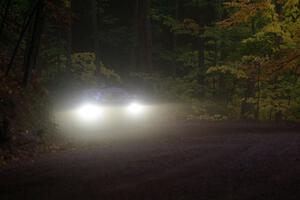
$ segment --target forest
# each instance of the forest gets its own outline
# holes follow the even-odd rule
[[[14,134],[33,133],[40,135],[53,131],[56,126],[51,120],[52,100],[63,94],[71,94],[76,90],[88,88],[129,87],[145,91],[161,102],[186,103],[190,109],[182,114],[185,119],[214,120],[241,120],[298,122],[300,117],[300,67],[300,0],[130,0],[124,1],[108,0],[0,0],[0,87],[1,141]]]
[[[237,200],[300,199],[300,0],[0,0],[0,200],[27,199],[57,200],[61,199],[132,200],[198,200]]]

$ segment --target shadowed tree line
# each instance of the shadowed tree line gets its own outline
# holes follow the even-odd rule
[[[146,91],[159,99],[171,102],[186,103],[190,109],[181,114],[186,118],[215,120],[238,119],[298,121],[300,114],[299,74],[300,8],[299,0],[231,0],[130,0],[121,2],[116,0],[2,0],[0,4],[0,62],[1,68],[0,75],[1,81],[0,90],[2,122],[0,135],[3,139],[10,132],[38,129],[45,130],[49,120],[50,100],[57,95],[88,87],[102,88],[112,86],[122,87],[127,84]],[[31,113],[26,117],[18,112]]]

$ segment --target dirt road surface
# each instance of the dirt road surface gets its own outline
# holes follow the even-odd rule
[[[0,200],[16,199],[45,200],[72,199],[127,200],[215,200],[249,200],[268,199],[273,200],[300,199],[300,136],[297,129],[288,130],[276,128],[232,128],[219,126],[215,129],[193,124],[193,125],[176,126],[162,131],[154,136],[147,136],[119,141],[116,139],[110,142],[106,141],[101,144],[88,146],[65,152],[55,153],[43,156],[34,162],[24,162],[21,166],[7,168],[0,171]]]

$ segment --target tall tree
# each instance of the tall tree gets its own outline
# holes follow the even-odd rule
[[[136,0],[136,8],[137,30],[137,38],[136,59],[136,64],[139,69],[140,70],[151,71],[152,69],[152,32],[151,28],[150,11],[150,0]]]
[[[96,70],[96,75],[99,75],[100,73],[100,67],[101,62],[100,55],[101,54],[100,49],[101,42],[100,39],[100,1],[98,0],[92,0],[92,11],[93,29],[93,40],[95,56]]]
[[[35,14],[35,18],[33,24],[31,36],[31,40],[27,42],[26,47],[27,48],[25,56],[26,57],[24,65],[24,73],[23,77],[22,84],[25,88],[28,84],[29,78],[30,78],[31,70],[36,67],[36,63],[39,51],[41,36],[42,36],[44,21],[44,14],[45,4],[44,0],[39,0],[37,3],[36,13]]]
[[[6,0],[5,8],[4,13],[2,17],[2,19],[0,25],[0,35],[1,35],[5,24],[7,20],[10,9],[12,4],[12,0]]]
[[[18,40],[15,46],[11,57],[9,62],[7,66],[6,72],[6,76],[8,76],[9,73],[12,68],[16,57],[19,49],[23,40],[24,37],[29,28],[29,27],[34,19],[39,3],[39,1],[36,3],[32,3],[31,7],[29,9],[29,15],[25,17],[22,28],[21,27],[21,32],[18,38]]]
[[[66,8],[67,8],[67,12],[69,16],[69,23],[67,28],[66,41],[66,72],[68,75],[69,76],[72,63],[72,22],[72,0],[68,0]]]

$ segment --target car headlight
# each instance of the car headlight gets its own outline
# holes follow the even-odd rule
[[[127,109],[130,114],[137,115],[143,112],[144,110],[144,106],[138,103],[134,102],[130,104],[127,108]]]
[[[86,104],[84,105],[77,110],[77,113],[80,118],[86,120],[86,121],[90,121],[97,120],[102,114],[102,110],[99,106],[91,104]]]

